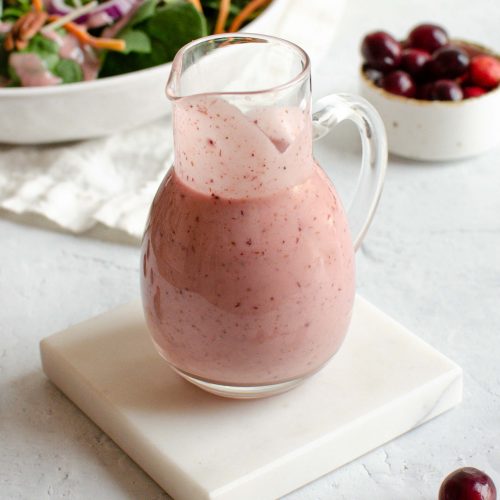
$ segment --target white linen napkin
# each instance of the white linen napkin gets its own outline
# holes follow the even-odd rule
[[[135,130],[97,139],[61,145],[41,146],[0,146],[0,207],[17,214],[30,213],[41,215],[69,231],[79,233],[87,231],[98,223],[123,231],[137,239],[141,237],[148,210],[156,190],[172,161],[172,145],[170,119],[166,118]]]

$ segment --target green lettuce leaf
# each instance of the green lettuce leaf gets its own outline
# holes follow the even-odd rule
[[[61,78],[64,83],[72,83],[79,82],[83,80],[83,72],[81,66],[73,60],[65,59],[61,59],[55,66],[53,69],[53,74]]]
[[[118,36],[125,39],[128,33],[142,32],[143,36],[135,34],[133,42],[137,44],[135,50],[127,49],[128,53],[108,52],[105,57],[99,76],[111,76],[148,68],[171,61],[179,49],[188,42],[208,34],[206,20],[190,2],[174,0],[156,9],[153,14],[143,17],[141,22],[137,22],[132,30],[128,26]],[[146,52],[146,37],[150,42],[150,50]]]
[[[126,43],[126,49],[123,53],[127,54],[131,52],[142,53],[150,53],[152,49],[151,44],[151,40],[145,32],[131,29],[132,30],[124,31],[120,36]]]

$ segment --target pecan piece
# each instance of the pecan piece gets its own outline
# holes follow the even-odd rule
[[[27,40],[18,39],[15,43],[15,46],[18,51],[20,51],[24,49],[28,46],[29,41]]]
[[[4,41],[4,47],[6,51],[10,51],[14,50],[15,44],[14,38],[12,32],[9,32],[6,37]]]
[[[21,18],[23,21],[19,27],[19,37],[21,40],[25,40],[29,41],[42,27],[45,23],[48,16],[46,12],[41,11],[39,12],[35,11],[31,11]]]
[[[46,12],[42,12],[30,11],[16,21],[7,35],[4,41],[4,47],[7,51],[11,51],[15,49],[22,50],[27,47],[29,42],[39,31],[45,23],[48,16]]]

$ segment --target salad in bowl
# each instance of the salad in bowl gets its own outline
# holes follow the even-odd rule
[[[2,8],[0,26],[0,87],[29,87],[50,86],[87,81],[139,71],[169,62],[183,45],[194,39],[210,34],[237,30],[260,14],[271,0],[4,0],[0,2]]]
[[[0,122],[0,144],[45,144],[95,138],[135,128],[164,117],[170,113],[170,105],[165,96],[165,87],[171,68],[171,61],[178,49],[195,38],[209,34],[237,31],[267,34],[287,39],[303,47],[316,63],[325,56],[340,21],[345,0],[309,0],[305,2],[294,0],[97,0],[28,0],[0,0],[0,106],[3,118]]]

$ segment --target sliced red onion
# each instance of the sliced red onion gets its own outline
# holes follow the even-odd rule
[[[102,11],[95,14],[93,13],[90,15],[86,23],[87,29],[99,28],[99,27],[111,25],[115,21],[106,11]]]
[[[94,14],[105,11],[113,20],[117,20],[121,18],[127,14],[132,8],[136,4],[136,0],[110,0],[103,3],[98,6],[93,13]]]
[[[49,14],[61,15],[62,16],[66,15],[74,11],[76,8],[70,6],[66,4],[64,0],[50,0],[47,10],[48,10]],[[85,14],[75,19],[74,18],[74,22],[81,24],[85,23],[89,17],[89,14]]]
[[[74,9],[66,4],[64,0],[52,0],[48,3],[48,7],[47,9],[49,14],[61,15],[65,15],[73,11]]]
[[[130,3],[132,3],[132,7],[130,9],[122,18],[117,21],[111,26],[108,27],[103,30],[102,36],[106,38],[113,38],[127,25],[130,20],[134,15],[142,4],[142,0],[130,0]]]
[[[83,24],[92,19],[92,27],[97,27],[110,24],[109,19],[113,22],[123,17],[130,12],[132,8],[136,5],[137,0],[109,0],[99,5],[90,12],[79,17],[74,20],[76,23]],[[48,11],[50,14],[63,15],[73,12],[76,8],[71,7],[65,3],[65,0],[50,0],[48,4]],[[105,14],[109,17],[102,16],[93,18],[98,14]]]

